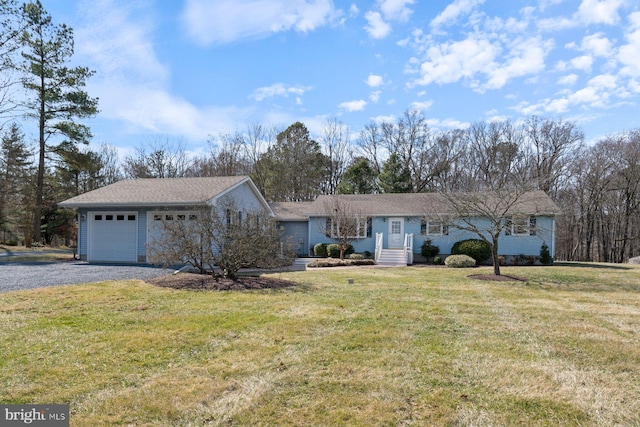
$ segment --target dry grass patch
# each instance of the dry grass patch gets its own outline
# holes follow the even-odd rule
[[[640,360],[640,268],[608,268],[598,265],[571,265],[550,267],[507,267],[504,274],[529,278],[528,282],[494,282],[468,279],[464,270],[410,268],[325,269],[277,274],[270,277],[297,282],[297,287],[221,292],[183,291],[149,285],[138,281],[110,282],[0,294],[0,400],[10,403],[71,403],[73,426],[130,425],[534,425],[640,425],[640,381],[636,373]]]

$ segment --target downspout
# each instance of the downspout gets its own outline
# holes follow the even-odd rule
[[[555,217],[556,216],[552,217],[552,227],[551,246],[551,256],[554,261],[555,259],[555,247],[556,241],[555,243],[556,237],[556,222]]]

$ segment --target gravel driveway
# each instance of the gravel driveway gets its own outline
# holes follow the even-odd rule
[[[171,273],[174,270],[167,270],[150,266],[138,265],[124,265],[90,264],[86,262],[78,261],[74,262],[16,262],[0,263],[0,292],[69,284],[88,283],[108,280],[145,279]]]

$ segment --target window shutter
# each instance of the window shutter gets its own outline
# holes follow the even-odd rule
[[[424,218],[421,219],[421,224],[420,229],[421,235],[426,235],[427,233],[427,220]]]
[[[445,224],[443,224],[442,227],[442,234],[445,235],[449,235],[449,226]]]
[[[366,236],[364,237],[371,237],[372,235],[372,219],[371,217],[367,217],[366,227]]]
[[[325,236],[327,237],[331,237],[332,233],[331,234],[332,228],[332,219],[330,218],[326,218],[325,231]]]
[[[537,224],[537,220],[536,217],[532,216],[531,215],[529,222],[529,235],[531,236],[535,236],[537,231],[536,228]]]
[[[506,217],[505,220],[505,234],[506,236],[510,236],[511,235],[512,223],[511,217]]]

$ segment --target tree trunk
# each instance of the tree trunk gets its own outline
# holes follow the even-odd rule
[[[41,221],[44,189],[45,155],[46,144],[45,137],[45,114],[44,75],[42,78],[41,87],[42,93],[40,94],[39,131],[39,155],[36,186],[36,198],[34,207],[33,240],[35,242],[40,242],[41,238]]]
[[[498,238],[497,236],[493,236],[491,248],[493,265],[494,275],[501,275],[500,268],[500,261],[498,255]]]

